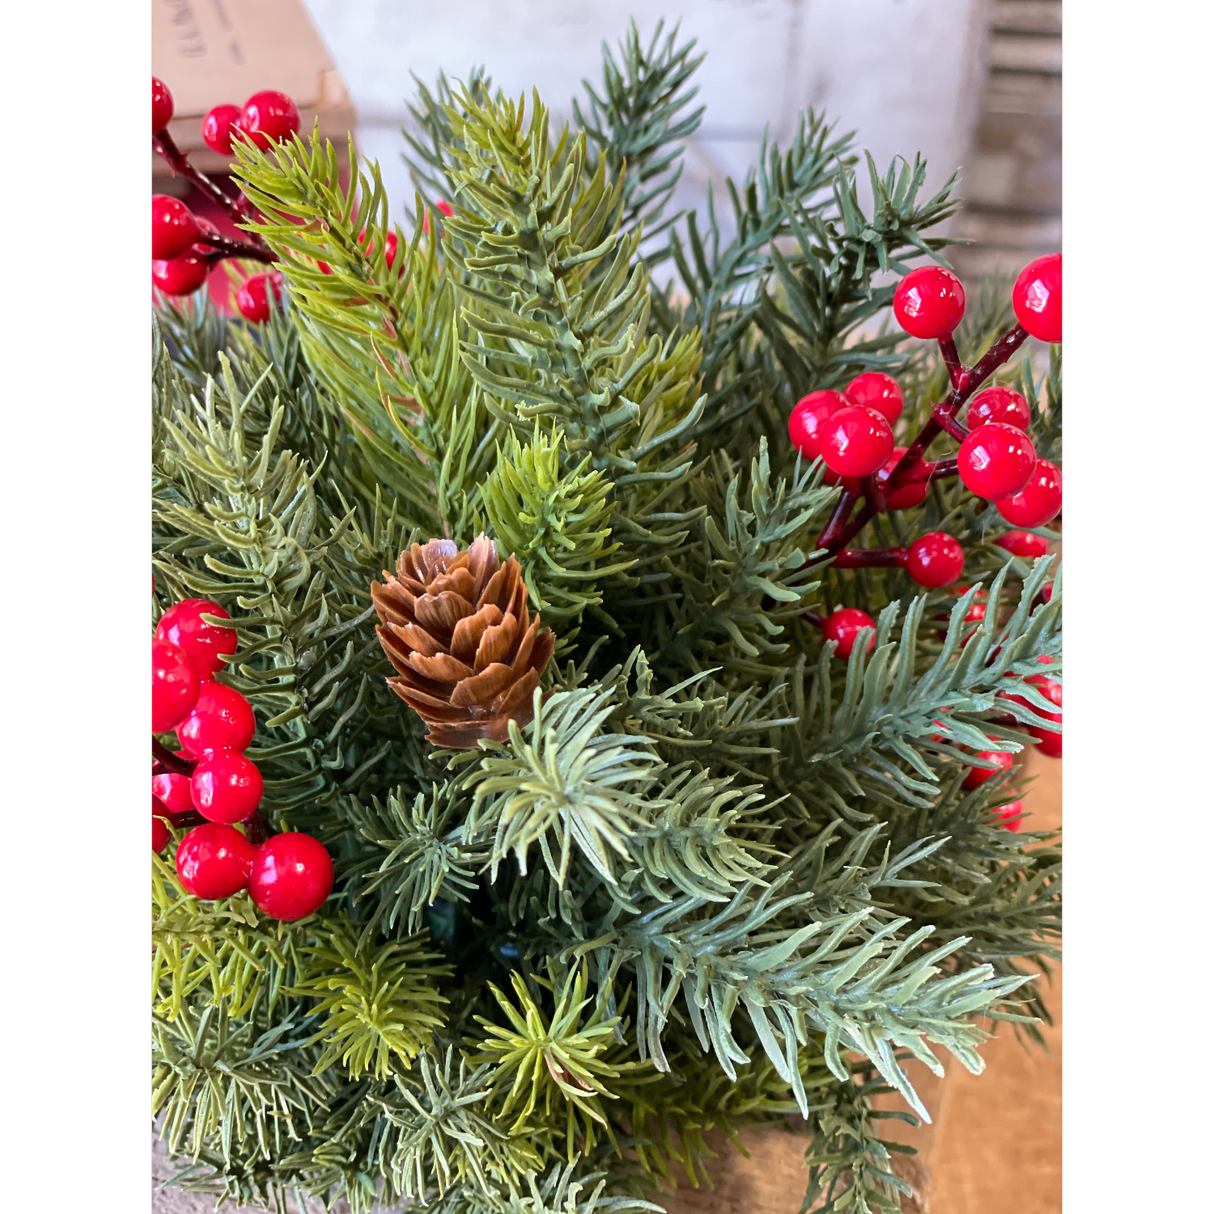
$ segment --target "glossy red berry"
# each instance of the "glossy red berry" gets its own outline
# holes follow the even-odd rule
[[[862,405],[872,408],[881,413],[892,426],[901,414],[904,403],[903,393],[896,380],[883,372],[871,371],[859,374],[847,384],[843,392],[853,404]]]
[[[152,733],[162,733],[173,728],[191,712],[197,700],[200,686],[200,678],[186,651],[164,639],[154,639],[152,643]]]
[[[1038,527],[1050,522],[1058,515],[1062,507],[1062,481],[1060,469],[1050,461],[1038,458],[1027,482],[1014,496],[996,502],[996,507],[1001,516],[1016,527]]]
[[[240,113],[239,126],[250,138],[257,147],[264,150],[272,144],[286,140],[300,128],[300,118],[296,105],[289,96],[277,90],[263,90],[250,97],[245,103]]]
[[[972,791],[988,780],[1002,772],[1010,769],[1013,765],[1013,756],[1008,752],[980,751],[975,757],[997,765],[995,769],[972,767],[963,782],[963,788],[968,791]]]
[[[1004,423],[988,423],[969,433],[962,442],[958,455],[958,471],[964,485],[978,496],[989,500],[1004,499],[1016,494],[1027,484],[1036,463],[1036,453],[1031,441],[1024,432]]]
[[[175,259],[188,251],[199,236],[199,228],[195,215],[179,200],[167,195],[152,195],[152,259],[164,261]]]
[[[929,486],[927,481],[905,485],[889,494],[886,500],[886,507],[890,510],[903,510],[919,506],[927,497]],[[907,450],[903,447],[895,447],[891,456],[885,467],[879,475],[879,478],[888,478]],[[920,461],[914,468],[922,466]]]
[[[193,807],[189,776],[177,773],[159,773],[152,777],[152,795],[163,805],[169,814],[174,815],[189,812]]]
[[[168,261],[152,260],[152,276],[154,285],[166,294],[173,296],[182,296],[194,293],[206,282],[208,267],[205,261],[196,253],[192,251],[182,256]]]
[[[187,599],[176,603],[163,614],[156,630],[156,635],[181,647],[188,655],[200,677],[206,678],[214,674],[235,653],[237,646],[237,635],[234,629],[223,628],[206,622],[202,617],[209,616],[230,619],[228,612],[217,603],[203,599]]]
[[[972,430],[991,422],[1007,424],[1027,432],[1031,423],[1031,413],[1027,402],[1022,395],[1009,388],[998,386],[992,386],[977,393],[970,402],[966,416],[966,424]]]
[[[306,917],[319,909],[332,890],[334,875],[332,860],[324,846],[313,837],[297,832],[289,832],[269,838],[257,848],[248,885],[250,897],[260,911],[278,920],[293,921]]]
[[[860,632],[865,629],[873,630],[867,642],[867,651],[871,652],[875,644],[875,624],[871,616],[861,610],[852,608],[843,608],[832,613],[823,623],[823,640],[837,642],[836,656],[844,659],[849,658],[855,646]]]
[[[945,586],[957,581],[964,567],[964,552],[961,545],[954,537],[942,532],[933,532],[924,535],[910,545],[907,555],[906,568],[911,577],[922,586],[933,588]]]
[[[791,444],[808,460],[817,459],[821,453],[822,428],[829,417],[850,403],[842,393],[831,390],[819,390],[811,393],[800,399],[794,406],[790,415],[788,427]]]
[[[235,750],[216,750],[200,760],[192,775],[191,784],[192,803],[196,810],[211,821],[229,824],[244,821],[255,811],[261,799],[263,788],[262,778],[257,766]]]
[[[1032,336],[1044,342],[1054,343],[1062,341],[1062,254],[1056,253],[1036,259],[1023,269],[1017,279],[1012,292],[1013,307],[1019,324]]]
[[[237,293],[237,307],[243,317],[253,323],[265,323],[269,320],[271,308],[269,297],[272,288],[276,300],[282,300],[282,275],[277,270],[253,275],[242,284]]]
[[[171,120],[174,112],[174,105],[172,95],[167,86],[161,80],[152,76],[152,105],[153,123],[152,132],[154,136],[162,132]]]
[[[168,823],[163,817],[157,816],[154,811],[152,822],[152,850],[156,853],[161,853],[171,839],[171,834]]]
[[[1010,831],[1018,832],[1021,828],[1021,824],[1024,813],[1022,801],[1016,800],[994,810],[991,825],[1001,826]]]
[[[252,707],[244,696],[233,688],[210,679],[202,685],[194,710],[177,728],[177,736],[184,750],[193,758],[200,758],[212,751],[226,749],[243,752],[250,743],[255,733],[255,720]]]
[[[398,249],[398,240],[395,232],[389,230],[381,234],[381,240],[375,243],[382,243],[385,253],[386,262],[389,269],[393,266]],[[359,243],[370,253],[374,246],[372,237],[364,227],[359,234]]]
[[[885,465],[893,452],[894,444],[892,431],[886,418],[875,410],[865,406],[849,405],[829,416],[822,430],[821,447],[822,457],[828,468],[842,476],[863,477],[875,473]]]
[[[1019,530],[1012,530],[995,540],[995,544],[1015,555],[1027,559],[1033,559],[1046,555],[1049,541],[1043,537]]]
[[[221,104],[210,109],[202,120],[201,129],[202,138],[209,149],[221,155],[228,156],[233,155],[233,137],[238,132],[241,113],[240,107],[230,104]]]
[[[963,287],[956,275],[942,267],[933,265],[916,268],[903,278],[896,289],[893,302],[895,317],[903,329],[911,336],[928,339],[947,337],[954,331],[964,315],[966,301]]]
[[[177,847],[176,868],[183,887],[193,896],[207,900],[230,897],[247,886],[254,861],[255,849],[246,837],[232,826],[216,823],[205,823],[188,832]]]

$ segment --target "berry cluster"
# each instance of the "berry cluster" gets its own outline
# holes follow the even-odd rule
[[[218,603],[204,599],[187,599],[173,605],[160,619],[152,645],[152,733],[175,731],[180,749],[174,754],[153,740],[153,850],[161,852],[171,839],[169,826],[195,826],[182,839],[176,854],[177,872],[186,890],[201,899],[225,898],[247,887],[257,908],[278,919],[296,919],[311,913],[329,896],[334,872],[326,849],[312,837],[293,832],[264,839],[264,822],[257,813],[264,787],[259,769],[243,753],[254,739],[255,715],[246,697],[214,677],[237,650],[237,631],[218,622],[232,618]],[[249,836],[234,828],[236,823],[249,823]]]
[[[181,200],[157,194],[152,198],[152,273],[154,285],[168,295],[186,295],[198,290],[206,281],[211,266],[229,257],[272,263],[278,259],[259,236],[243,239],[223,237],[211,222],[194,214]],[[255,93],[242,107],[223,105],[212,108],[202,120],[202,135],[207,146],[223,155],[233,154],[233,137],[240,134],[262,150],[297,133],[300,122],[298,111],[290,96],[272,89]],[[244,195],[231,197],[193,167],[166,130],[174,111],[172,95],[164,83],[153,77],[153,149],[237,223],[248,220],[254,212]],[[255,274],[243,283],[237,295],[237,308],[247,320],[264,324],[270,316],[270,293],[281,299],[283,277],[276,272]]]
[[[930,588],[952,587],[962,575],[966,558],[960,542],[944,532],[928,532],[905,548],[848,548],[847,544],[877,513],[915,508],[925,500],[930,482],[956,475],[973,494],[994,503],[999,514],[1015,528],[995,542],[1012,554],[1030,559],[1047,554],[1048,540],[1023,529],[1042,527],[1058,516],[1062,505],[1061,472],[1051,461],[1038,457],[1030,435],[1031,412],[1024,396],[1002,385],[976,390],[1030,335],[1046,342],[1061,341],[1061,254],[1051,254],[1029,263],[1015,281],[1012,302],[1018,322],[972,369],[961,365],[952,335],[965,313],[965,290],[954,274],[940,266],[925,266],[907,273],[894,292],[893,309],[899,325],[911,336],[938,341],[953,384],[946,402],[933,407],[930,419],[908,446],[896,446],[894,432],[904,406],[903,392],[895,379],[877,370],[859,374],[841,390],[818,390],[795,403],[788,421],[789,441],[807,459],[822,459],[825,483],[844,488],[837,510],[815,546],[829,553],[837,568],[900,567],[919,585]],[[841,657],[848,658],[864,631],[871,650],[875,638],[874,622],[865,612],[845,607],[826,617],[811,616]],[[960,442],[956,458],[931,461],[924,458],[932,442],[943,431]],[[1048,754],[1060,754],[1060,734],[1034,729],[1039,749]],[[1061,687],[1040,675],[1042,694],[1060,706]],[[965,620],[974,624],[985,618],[985,606],[975,602]],[[964,426],[958,419],[959,410],[968,403]],[[1043,589],[1041,601],[1048,601],[1053,584]]]

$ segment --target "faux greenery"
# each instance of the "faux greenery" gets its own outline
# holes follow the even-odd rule
[[[414,224],[393,227],[377,167],[364,165],[343,188],[335,151],[316,135],[261,152],[242,144],[235,169],[288,284],[286,300],[260,328],[223,318],[202,298],[158,307],[153,332],[154,616],[185,595],[213,597],[233,615],[240,649],[223,675],[254,704],[267,819],[320,837],[336,859],[337,887],[318,915],[288,926],[260,917],[244,895],[204,904],[184,893],[170,864],[154,859],[154,1106],[185,1185],[253,1204],[414,1201],[451,1214],[635,1214],[662,1209],[662,1182],[702,1183],[711,1134],[774,1121],[805,1133],[807,1210],[897,1211],[901,1191],[871,1098],[892,1087],[921,1115],[904,1063],[952,1055],[976,1072],[992,1020],[1032,1034],[1060,927],[1059,851],[1051,834],[1003,830],[991,812],[1020,793],[1017,771],[964,790],[972,748],[1021,752],[1049,703],[1025,682],[1046,655],[1060,674],[1060,579],[1052,557],[1030,564],[991,543],[1005,526],[955,483],[935,482],[922,507],[879,517],[865,542],[891,545],[942,528],[966,546],[965,594],[919,590],[900,569],[831,569],[814,545],[839,496],[787,443],[787,412],[802,394],[877,367],[899,376],[913,430],[944,389],[944,371],[887,324],[891,276],[949,244],[929,233],[953,210],[952,183],[925,199],[923,163],[865,164],[875,209],[864,211],[851,141],[807,111],[787,150],[765,141],[758,166],[699,217],[670,211],[684,140],[696,127],[693,47],[661,29],[647,42],[633,29],[559,131],[539,97],[507,99],[479,72],[417,95]],[[532,722],[475,751],[437,752],[386,683],[369,588],[408,542],[443,536],[465,546],[483,531],[520,560],[533,606],[558,639]],[[1058,348],[1043,379],[1026,360],[1016,380],[1031,403],[1040,454],[1060,457],[1061,383]],[[805,614],[859,605],[877,619],[875,645],[842,661]],[[1000,333],[1006,291],[974,299],[958,342],[968,363]],[[963,624],[979,586],[988,597],[984,622]],[[381,233],[393,228],[400,246],[390,266]]]

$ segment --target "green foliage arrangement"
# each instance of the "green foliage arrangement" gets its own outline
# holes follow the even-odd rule
[[[648,43],[633,29],[559,131],[539,97],[507,99],[480,73],[417,94],[414,225],[393,226],[377,166],[365,164],[343,188],[335,150],[315,134],[260,151],[242,143],[234,170],[261,217],[248,223],[279,257],[288,293],[262,327],[222,317],[202,297],[158,307],[154,323],[153,458],[155,617],[182,596],[214,598],[232,614],[240,648],[224,676],[254,704],[267,820],[321,838],[336,861],[337,886],[320,913],[289,925],[262,918],[244,895],[204,904],[184,893],[171,864],[154,858],[154,1107],[185,1186],[276,1209],[408,1202],[448,1214],[661,1214],[664,1183],[702,1184],[712,1135],[770,1122],[804,1133],[807,1210],[897,1212],[905,1185],[892,1170],[871,1100],[891,1087],[924,1116],[904,1063],[950,1055],[977,1073],[993,1021],[1032,1035],[1060,926],[1059,847],[1051,833],[1005,830],[994,812],[1020,795],[1020,768],[964,790],[974,748],[1022,753],[1050,705],[1026,681],[1044,655],[1061,671],[1060,578],[1053,557],[1027,562],[992,543],[1007,525],[954,481],[935,481],[922,507],[879,516],[865,542],[894,545],[942,529],[965,545],[967,594],[921,590],[899,568],[836,569],[814,545],[841,494],[787,442],[787,415],[799,396],[878,368],[900,379],[912,435],[947,390],[947,374],[887,322],[893,278],[950,243],[927,234],[953,211],[952,184],[923,199],[924,164],[866,165],[875,206],[862,206],[851,139],[806,112],[787,150],[765,141],[759,165],[702,216],[671,211],[683,139],[696,128],[693,46],[660,29]],[[531,719],[475,750],[436,751],[418,718],[390,690],[369,589],[408,544],[441,537],[465,548],[483,532],[520,562],[531,603],[557,640]],[[1015,380],[1031,404],[1040,455],[1061,453],[1060,353],[1040,378],[1027,358]],[[875,645],[841,660],[806,614],[860,606],[876,619]],[[972,304],[957,344],[968,365],[1006,328],[1011,308],[995,293]],[[976,628],[964,620],[981,587],[988,611]]]

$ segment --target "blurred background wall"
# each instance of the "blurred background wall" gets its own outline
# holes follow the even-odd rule
[[[1061,0],[645,0],[334,0],[153,0],[154,69],[171,82],[190,80],[173,137],[197,144],[198,117],[209,106],[264,86],[282,88],[300,101],[306,127],[319,115],[323,133],[339,138],[355,114],[359,150],[380,162],[397,216],[412,197],[400,133],[415,86],[410,72],[431,85],[441,69],[454,79],[483,64],[498,85],[514,95],[535,86],[559,117],[566,116],[585,76],[598,83],[601,42],[618,43],[633,16],[646,37],[663,17],[708,54],[697,75],[706,114],[687,150],[678,206],[702,205],[708,182],[719,188],[728,174],[740,179],[754,160],[765,125],[777,141],[788,141],[800,107],[813,106],[857,136],[883,169],[895,154],[926,156],[931,190],[961,167],[966,210],[952,222],[952,232],[975,238],[976,245],[950,254],[964,278],[999,265],[1010,271],[1061,243]],[[205,169],[221,169],[202,148],[195,159]]]

